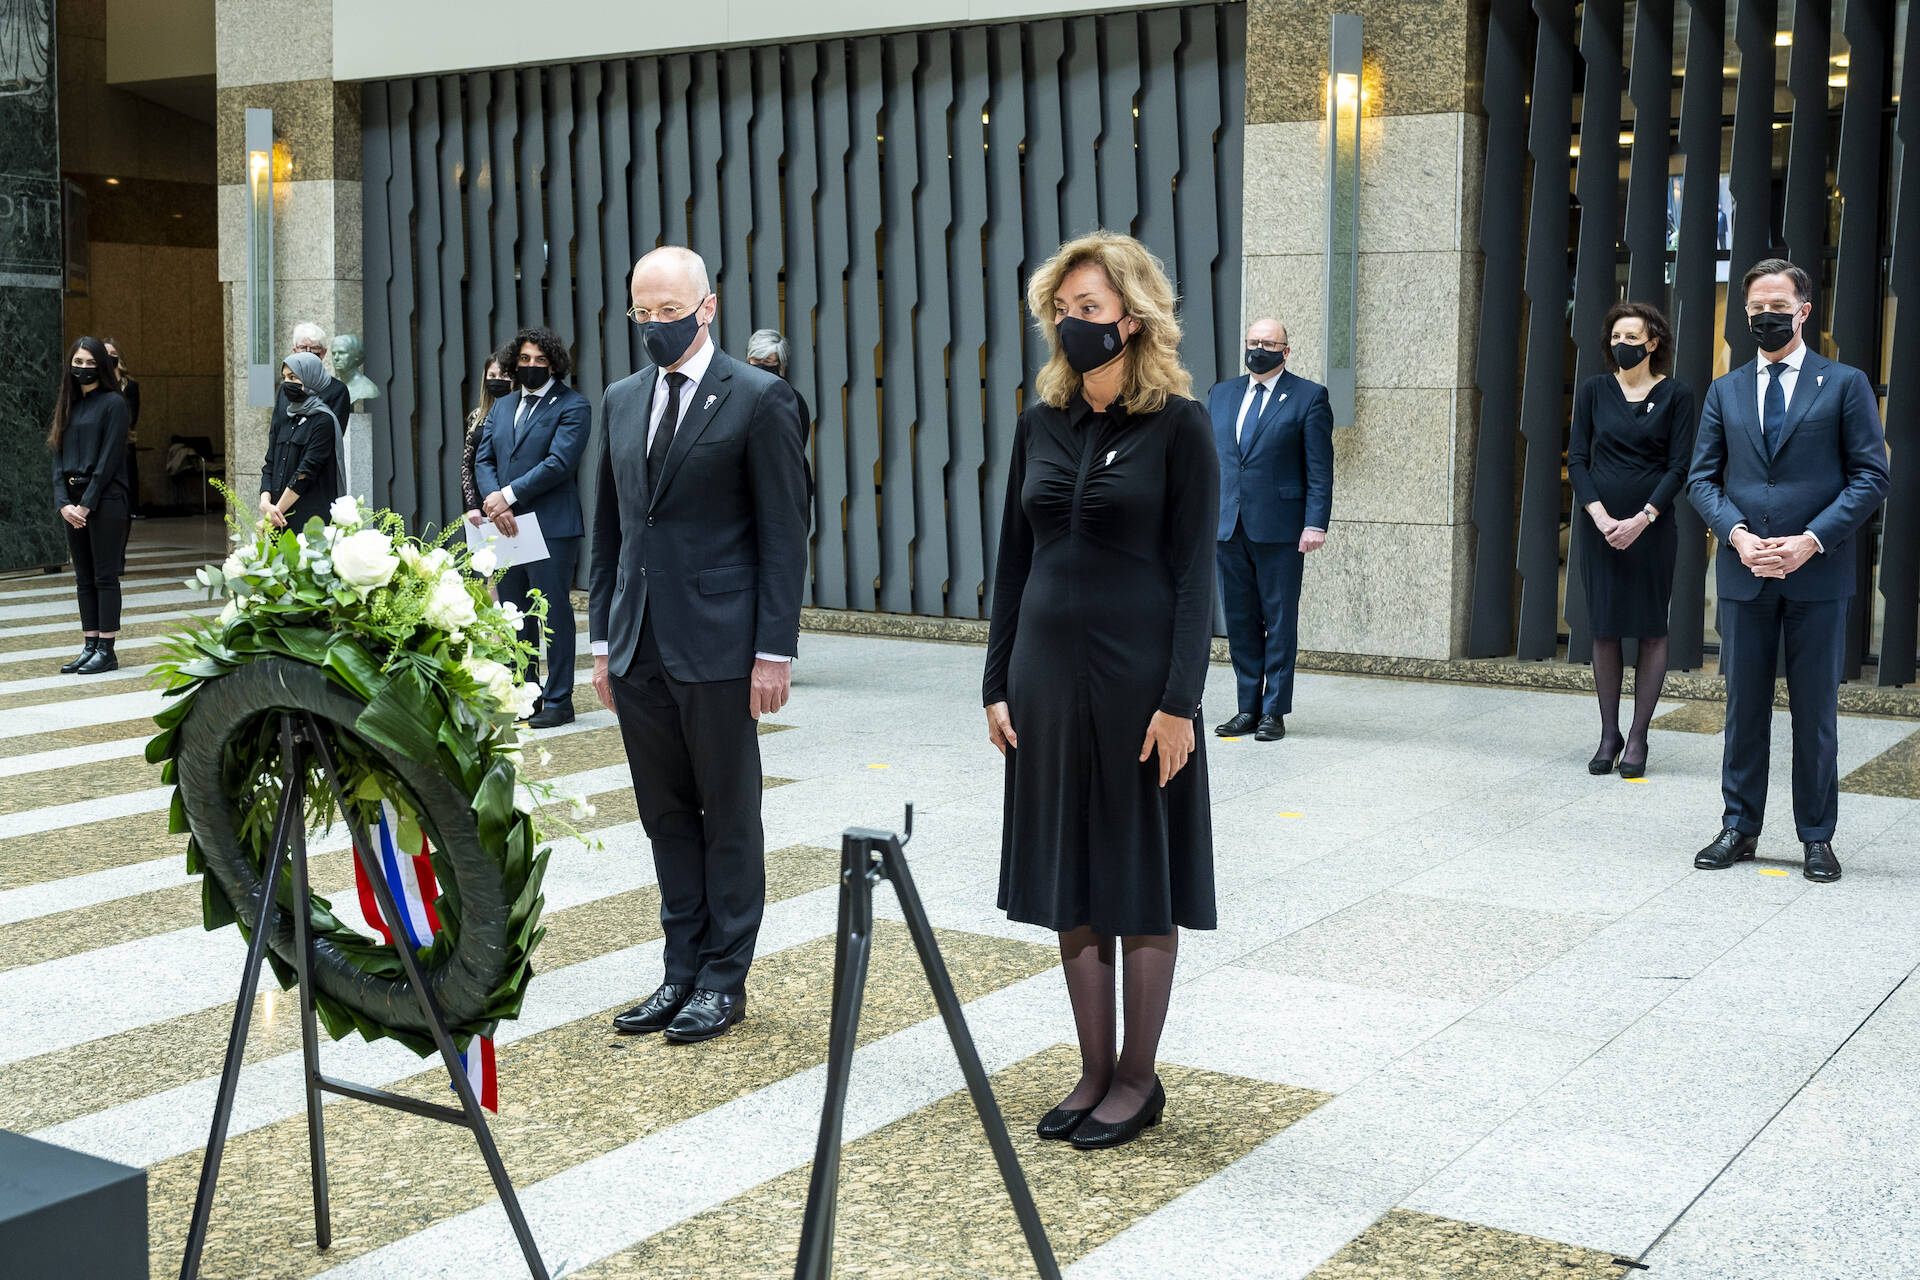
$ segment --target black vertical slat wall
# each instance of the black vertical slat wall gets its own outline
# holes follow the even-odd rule
[[[644,362],[623,289],[633,258],[662,243],[690,244],[706,258],[720,301],[717,338],[739,357],[753,328],[780,328],[793,344],[792,377],[814,413],[815,528],[811,600],[818,606],[983,617],[990,594],[1013,423],[1045,351],[1024,313],[1025,279],[1063,239],[1103,226],[1136,234],[1163,258],[1181,296],[1186,358],[1198,388],[1238,367],[1245,6],[1215,4],[421,78],[364,85],[366,331],[374,410],[375,500],[425,528],[457,513],[460,439],[488,351],[528,324],[554,327],[573,345],[576,383],[591,399]]]
[[[1789,256],[1809,270],[1816,289],[1811,345],[1866,372],[1884,395],[1894,492],[1857,541],[1859,586],[1848,633],[1848,679],[1871,667],[1880,685],[1912,684],[1920,653],[1920,427],[1903,378],[1920,365],[1920,254],[1899,251],[1920,239],[1920,157],[1906,150],[1920,136],[1909,94],[1920,91],[1920,32],[1898,0],[1489,0],[1486,68],[1480,102],[1488,122],[1480,243],[1485,255],[1477,375],[1481,404],[1472,508],[1476,540],[1468,655],[1583,659],[1588,651],[1576,564],[1562,567],[1570,520],[1581,519],[1565,483],[1564,455],[1573,388],[1599,367],[1599,317],[1623,296],[1663,306],[1675,328],[1675,373],[1701,396],[1715,374],[1754,357],[1739,293],[1743,271],[1763,256]],[[1672,665],[1697,668],[1708,655],[1710,537],[1685,503],[1672,515],[1682,533],[1670,624]],[[1896,86],[1894,47],[1903,29],[1907,46]],[[1721,228],[1723,183],[1730,198],[1730,227]]]

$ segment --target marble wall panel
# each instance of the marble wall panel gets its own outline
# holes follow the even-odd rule
[[[308,79],[290,83],[229,85],[222,82],[217,90],[216,107],[217,154],[215,178],[221,184],[237,184],[245,180],[244,120],[246,108],[272,109],[275,145],[284,148],[292,182],[332,180],[341,146],[336,137],[336,85],[329,79]],[[353,155],[358,156],[360,143],[357,109],[349,121]]]
[[[1472,456],[1459,452],[1454,441],[1463,392],[1431,388],[1400,389],[1362,388],[1357,393],[1355,426],[1335,432],[1335,520],[1451,524],[1467,520]]]
[[[264,85],[332,76],[333,5],[302,0],[215,0],[215,56],[217,81],[221,86]]]
[[[1309,557],[1304,578],[1300,618],[1300,645],[1306,650],[1448,660],[1464,649],[1465,595],[1471,538],[1470,525],[1341,521],[1337,515],[1326,546]]]
[[[1331,14],[1336,11],[1362,14],[1367,113],[1375,115],[1411,115],[1472,110],[1477,103],[1476,83],[1484,57],[1484,0],[1248,0],[1247,123],[1318,120],[1325,115]]]

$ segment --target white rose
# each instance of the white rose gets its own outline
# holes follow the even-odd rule
[[[499,607],[503,618],[516,633],[524,628],[525,615],[513,601],[501,601]]]
[[[424,574],[425,570],[424,558],[417,546],[410,543],[397,547],[397,553],[403,566],[409,573]]]
[[[352,495],[342,495],[330,505],[329,518],[332,524],[354,529],[363,523],[363,516],[358,502]]]
[[[490,577],[497,567],[498,562],[496,554],[489,548],[484,546],[471,556],[471,565],[475,572],[481,575]]]
[[[248,567],[237,552],[228,556],[222,567],[222,573],[229,578],[239,578],[245,576],[248,571]]]
[[[521,684],[512,699],[511,709],[517,719],[523,719],[531,716],[541,693],[541,686],[530,681]]]
[[[427,571],[437,573],[444,571],[452,562],[452,554],[443,546],[434,548],[422,557],[424,565]]]
[[[223,629],[237,617],[240,611],[237,601],[229,600],[218,617],[219,626]]]
[[[334,569],[340,578],[351,586],[367,591],[387,585],[398,568],[401,560],[392,552],[392,540],[385,532],[368,528],[341,538],[333,549]]]
[[[477,622],[477,612],[465,582],[457,572],[449,571],[437,580],[425,607],[425,617],[430,625],[445,631],[457,631]]]
[[[486,658],[470,658],[463,664],[466,670],[476,683],[482,686],[488,697],[505,709],[513,709],[516,690],[511,670],[502,664]]]

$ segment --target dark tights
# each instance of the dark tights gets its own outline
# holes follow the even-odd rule
[[[1601,717],[1602,737],[1598,755],[1610,759],[1624,747],[1623,761],[1642,765],[1647,757],[1648,730],[1659,701],[1667,669],[1669,641],[1667,636],[1640,638],[1635,668],[1634,713],[1631,729],[1623,741],[1618,724],[1623,672],[1622,639],[1597,637],[1593,641],[1592,662]]]
[[[1094,1119],[1111,1123],[1129,1118],[1141,1109],[1154,1088],[1157,1048],[1169,1007],[1179,934],[1129,936],[1121,939],[1124,979],[1125,1044],[1116,1057],[1116,1020],[1114,938],[1084,927],[1058,936],[1082,1057],[1082,1078],[1061,1106],[1070,1109],[1094,1108]]]

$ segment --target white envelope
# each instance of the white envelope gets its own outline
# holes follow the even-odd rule
[[[463,520],[467,540],[471,549],[477,551],[484,546],[490,546],[497,558],[499,569],[503,571],[514,566],[530,564],[548,558],[550,554],[541,531],[537,515],[530,513],[516,516],[517,533],[510,537],[501,533],[489,520],[477,526]]]

